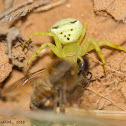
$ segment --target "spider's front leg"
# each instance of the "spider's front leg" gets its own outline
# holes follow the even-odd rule
[[[105,60],[100,48],[98,43],[96,42],[97,41],[91,38],[88,38],[82,46],[82,51],[81,56],[85,55],[86,53],[94,49],[95,49],[102,61],[104,66],[104,71],[106,75],[106,69]]]
[[[55,54],[56,55],[59,57],[63,57],[62,54],[63,54],[62,51],[62,46],[58,38],[54,33],[50,32],[37,32],[33,33],[23,44],[23,48],[27,42],[32,38],[37,35],[43,36],[47,36],[54,37],[55,43],[55,45],[51,44],[53,43],[47,42],[41,45],[41,47],[32,55],[28,61],[27,65],[26,65],[24,73],[26,74],[26,70],[28,66],[32,59],[38,55],[46,46],[49,46],[50,48]]]
[[[98,46],[107,45],[109,47],[113,48],[126,52],[126,49],[121,46],[117,45],[114,44],[109,42],[110,41],[104,40],[96,43],[98,43]],[[88,52],[94,49],[92,45],[92,48],[90,45],[90,49],[89,47]]]
[[[56,46],[49,42],[45,42],[47,43],[43,43],[40,48],[36,50],[36,52],[32,54],[32,55],[28,61],[26,66],[24,72],[26,75],[26,71],[28,66],[33,58],[37,56],[46,46],[49,46],[50,48],[55,54],[56,55],[59,57],[63,57],[62,54],[62,50],[59,50]]]
[[[23,48],[27,42],[32,38],[37,35],[44,36],[53,36],[52,33],[48,32],[37,32],[33,33],[23,44]]]
[[[55,42],[56,46],[59,50],[62,48],[61,43],[60,43],[58,38],[54,33],[50,32],[36,32],[32,34],[23,44],[23,49],[25,45],[31,38],[32,38],[37,35],[43,36],[47,36],[54,37]]]

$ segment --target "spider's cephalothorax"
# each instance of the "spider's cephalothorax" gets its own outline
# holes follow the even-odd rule
[[[83,62],[83,60],[82,56],[83,56],[88,52],[92,50],[96,50],[96,51],[100,57],[103,63],[105,72],[106,74],[106,69],[105,60],[100,48],[100,46],[105,44],[106,45],[113,48],[124,51],[126,52],[126,49],[120,46],[113,44],[108,41],[105,40],[98,42],[94,39],[92,38],[88,38],[81,46],[81,42],[82,42],[86,32],[87,24],[84,24],[84,28],[82,24],[79,20],[72,18],[66,18],[68,19],[63,19],[54,24],[50,31],[51,32],[36,32],[33,34],[24,42],[23,47],[25,46],[26,42],[30,40],[33,36],[37,35],[46,36],[50,36],[54,38],[55,44],[53,44],[49,42],[43,43],[39,49],[32,55],[27,64],[25,69],[25,73],[28,66],[32,59],[37,55],[47,46],[49,46],[56,56],[60,58],[71,60],[76,63],[78,58],[79,59]]]
[[[59,20],[56,24],[55,23],[51,29],[51,32],[57,35],[61,44],[66,44],[70,43],[77,42],[81,36],[83,30],[83,26],[81,22],[75,19],[69,18],[68,19],[64,19],[60,21]]]

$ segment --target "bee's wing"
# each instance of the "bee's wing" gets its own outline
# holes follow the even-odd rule
[[[9,93],[14,91],[18,88],[24,86],[22,87],[27,86],[33,85],[36,79],[42,75],[42,74],[45,70],[46,69],[41,69],[33,73],[31,73],[20,79],[15,82],[6,88],[5,87],[2,91],[2,95],[4,96]]]

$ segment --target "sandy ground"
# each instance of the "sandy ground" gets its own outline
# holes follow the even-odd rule
[[[126,7],[122,7],[125,9],[119,9],[120,5],[115,2],[112,7],[116,10],[118,4],[118,10],[113,12],[109,9],[106,9],[110,3],[103,3],[105,2],[100,3],[96,0],[92,1],[93,0],[70,0],[62,5],[53,8],[47,11],[36,13],[32,12],[22,19],[10,22],[9,24],[1,26],[1,28],[10,26],[14,26],[21,31],[22,36],[26,39],[34,32],[47,32],[54,23],[62,19],[67,18],[75,18],[81,21],[83,24],[86,23],[88,24],[86,35],[83,42],[89,37],[91,37],[99,41],[103,40],[107,40],[115,44],[122,46],[126,49],[126,27],[124,11],[126,11]],[[107,73],[105,77],[104,73],[104,69],[99,57],[95,51],[93,51],[87,54],[88,60],[89,58],[90,67],[89,71],[93,74],[92,80],[89,85],[84,91],[82,97],[80,97],[81,101],[79,104],[80,108],[92,109],[105,110],[119,110],[126,111],[126,78],[125,80],[126,72],[126,57],[125,59],[126,53],[121,51],[119,51],[105,46],[101,48],[101,49],[105,58],[107,67]],[[18,96],[18,94],[13,94],[13,97],[9,98],[5,101],[0,100],[0,105],[5,107],[12,108],[20,108],[24,109],[29,110],[29,106],[31,87],[26,87],[27,89],[20,88],[20,92]],[[47,66],[51,61],[50,56],[48,52],[50,52],[49,48],[46,48],[44,52],[39,56],[35,62],[31,64],[29,68],[29,72],[34,72],[38,70]],[[11,73],[5,76],[6,80],[4,82],[5,87],[10,85],[17,80],[24,76],[21,70],[17,69],[17,67],[13,67],[13,71],[10,63],[9,69]],[[31,41],[36,44],[37,48],[43,43],[52,40],[48,37],[35,36]],[[30,53],[27,57],[27,61],[32,53]],[[120,15],[120,11],[123,12],[122,15]],[[3,8],[0,8],[2,13]],[[1,65],[2,63],[1,59],[0,61]],[[26,63],[25,60],[24,67]]]

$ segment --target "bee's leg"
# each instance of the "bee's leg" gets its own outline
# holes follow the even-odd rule
[[[56,90],[55,100],[54,105],[54,112],[58,113],[57,107],[60,105],[58,105],[59,103],[59,92],[60,91]]]
[[[59,102],[60,112],[63,113],[65,112],[65,109],[64,106],[65,108],[64,103],[64,97],[63,88],[60,88],[59,91]]]
[[[90,82],[92,77],[92,73],[90,72],[86,73],[91,75],[90,76],[87,82],[83,87],[84,88],[88,87],[87,86]]]

